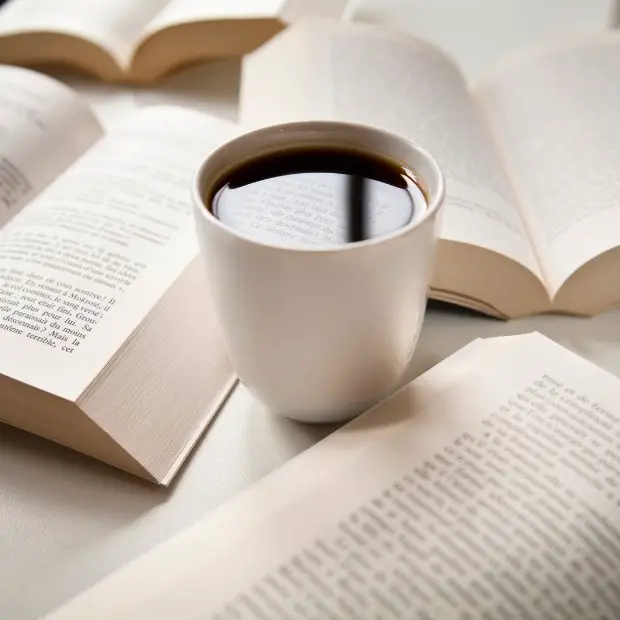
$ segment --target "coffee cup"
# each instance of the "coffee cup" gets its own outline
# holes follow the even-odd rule
[[[411,365],[425,314],[428,290],[436,252],[444,193],[444,180],[438,164],[426,150],[403,137],[377,128],[341,122],[309,121],[271,126],[245,133],[220,146],[208,156],[198,170],[193,183],[193,207],[197,235],[206,274],[206,284],[233,365],[242,383],[273,412],[306,423],[334,423],[348,420],[390,395],[402,382]],[[330,247],[283,244],[233,228],[215,216],[208,201],[229,172],[247,161],[292,148],[342,148],[395,162],[414,172],[426,199],[425,211],[400,228],[375,238]]]

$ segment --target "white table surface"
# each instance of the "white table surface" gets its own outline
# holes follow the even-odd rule
[[[32,620],[57,606],[128,561],[196,521],[206,513],[326,435],[331,429],[303,426],[268,414],[242,387],[237,389],[170,489],[158,488],[23,432],[0,426],[0,620]],[[354,12],[354,17],[398,24],[443,46],[459,60],[473,83],[497,58],[519,46],[561,33],[599,30],[609,25],[615,14],[612,0],[376,0],[363,2]],[[421,372],[478,336],[502,335],[539,330],[620,376],[620,309],[590,320],[547,316],[505,323],[433,304],[428,313],[418,351],[416,371]],[[239,63],[224,61],[186,71],[151,91],[118,90],[71,76],[62,76],[81,91],[111,127],[119,114],[133,107],[159,102],[171,102],[194,106],[235,120]]]

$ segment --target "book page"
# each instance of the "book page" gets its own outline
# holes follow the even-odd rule
[[[286,0],[171,0],[167,6],[144,28],[143,37],[158,30],[182,24],[205,20],[242,19],[248,19],[273,18],[278,16]]]
[[[59,82],[30,70],[8,66],[0,66],[0,228],[17,213],[37,194],[89,148],[104,133],[93,112],[74,92]]]
[[[347,0],[232,0],[170,0],[169,4],[146,26],[135,46],[130,73],[134,80],[147,83],[169,73],[175,68],[202,60],[226,57],[240,57],[258,48],[291,23],[303,17],[314,16],[339,18],[343,13]]]
[[[519,192],[519,197],[548,272],[552,293],[556,293],[564,281],[578,268],[596,256],[620,244],[620,198],[618,192],[618,171],[620,167],[620,80],[620,34],[610,33],[575,43],[560,45],[554,49],[532,52],[502,68],[480,88],[480,94]]]
[[[613,618],[620,612],[620,468],[616,447],[620,435],[619,380],[536,333],[470,345],[430,371],[170,542],[147,554],[51,616],[47,620],[75,620],[97,613],[100,620],[135,620],[176,617],[186,620],[261,620],[268,618],[410,619],[539,618]]]
[[[530,242],[525,232],[508,179],[502,167],[485,123],[456,67],[438,51],[423,42],[374,26],[326,21],[300,21],[244,60],[240,120],[245,126],[259,126],[291,121],[319,119],[336,120],[374,125],[407,137],[426,148],[438,161],[446,178],[447,195],[442,227],[442,238],[478,245],[510,257],[541,277]]]
[[[125,124],[95,146],[0,232],[0,373],[67,398],[76,398],[108,361],[197,252],[191,209],[190,192],[194,171],[211,150],[237,132],[234,125],[181,108],[153,107],[131,114]]]
[[[0,36],[33,32],[52,32],[72,35],[92,42],[104,50],[122,66],[127,65],[134,44],[143,28],[159,11],[165,7],[169,0],[90,0],[86,2],[79,0],[14,0],[0,10]]]
[[[143,33],[143,38],[156,31],[183,24],[203,21],[265,19],[281,19],[286,22],[292,22],[309,15],[317,15],[339,17],[342,13],[347,0],[314,0],[310,3],[303,0],[170,0],[168,5],[148,24]]]

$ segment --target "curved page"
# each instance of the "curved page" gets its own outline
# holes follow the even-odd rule
[[[59,82],[30,70],[7,66],[0,66],[0,228],[102,136],[103,131],[94,114],[77,94]]]
[[[189,110],[154,107],[132,114],[123,125],[93,148],[0,232],[0,289],[3,303],[0,309],[0,373],[74,401],[123,343],[197,252],[191,209],[190,187],[196,168],[211,150],[236,133],[236,126]]]
[[[236,19],[277,18],[287,0],[172,0],[165,9],[152,20],[145,29],[144,35],[150,34],[158,30],[177,25],[199,21],[213,20]]]
[[[551,293],[555,294],[571,274],[591,259],[620,244],[620,199],[619,195],[620,147],[620,34],[612,33],[531,53],[503,67],[481,88],[480,93],[518,191],[522,209],[543,262]]]
[[[616,618],[620,607],[620,475],[613,453],[620,422],[620,381],[537,333],[474,343],[439,365],[351,424],[331,436],[179,536],[146,555],[50,616],[47,620],[79,620],[96,616],[100,620],[253,620],[300,618],[427,618],[456,619],[495,617],[536,618]]]
[[[34,33],[56,33],[74,36],[93,43],[102,49],[122,67],[128,62],[134,42],[148,22],[167,4],[168,0],[16,0],[10,3],[0,11],[0,37],[4,36]]]

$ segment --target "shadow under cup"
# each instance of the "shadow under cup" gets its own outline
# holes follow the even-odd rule
[[[206,273],[208,291],[223,332],[230,358],[242,382],[272,411],[300,421],[318,423],[332,423],[347,420],[376,404],[396,389],[409,369],[423,320],[437,242],[444,192],[444,179],[436,162],[425,150],[402,137],[373,127],[335,122],[312,121],[273,126],[247,133],[222,145],[207,158],[195,176],[193,196],[196,231]],[[211,196],[228,174],[247,161],[293,147],[297,149],[318,147],[355,150],[402,165],[415,173],[428,201],[423,214],[389,234],[355,243],[326,247],[300,247],[265,242],[230,227],[218,220],[204,203],[203,196]]]

